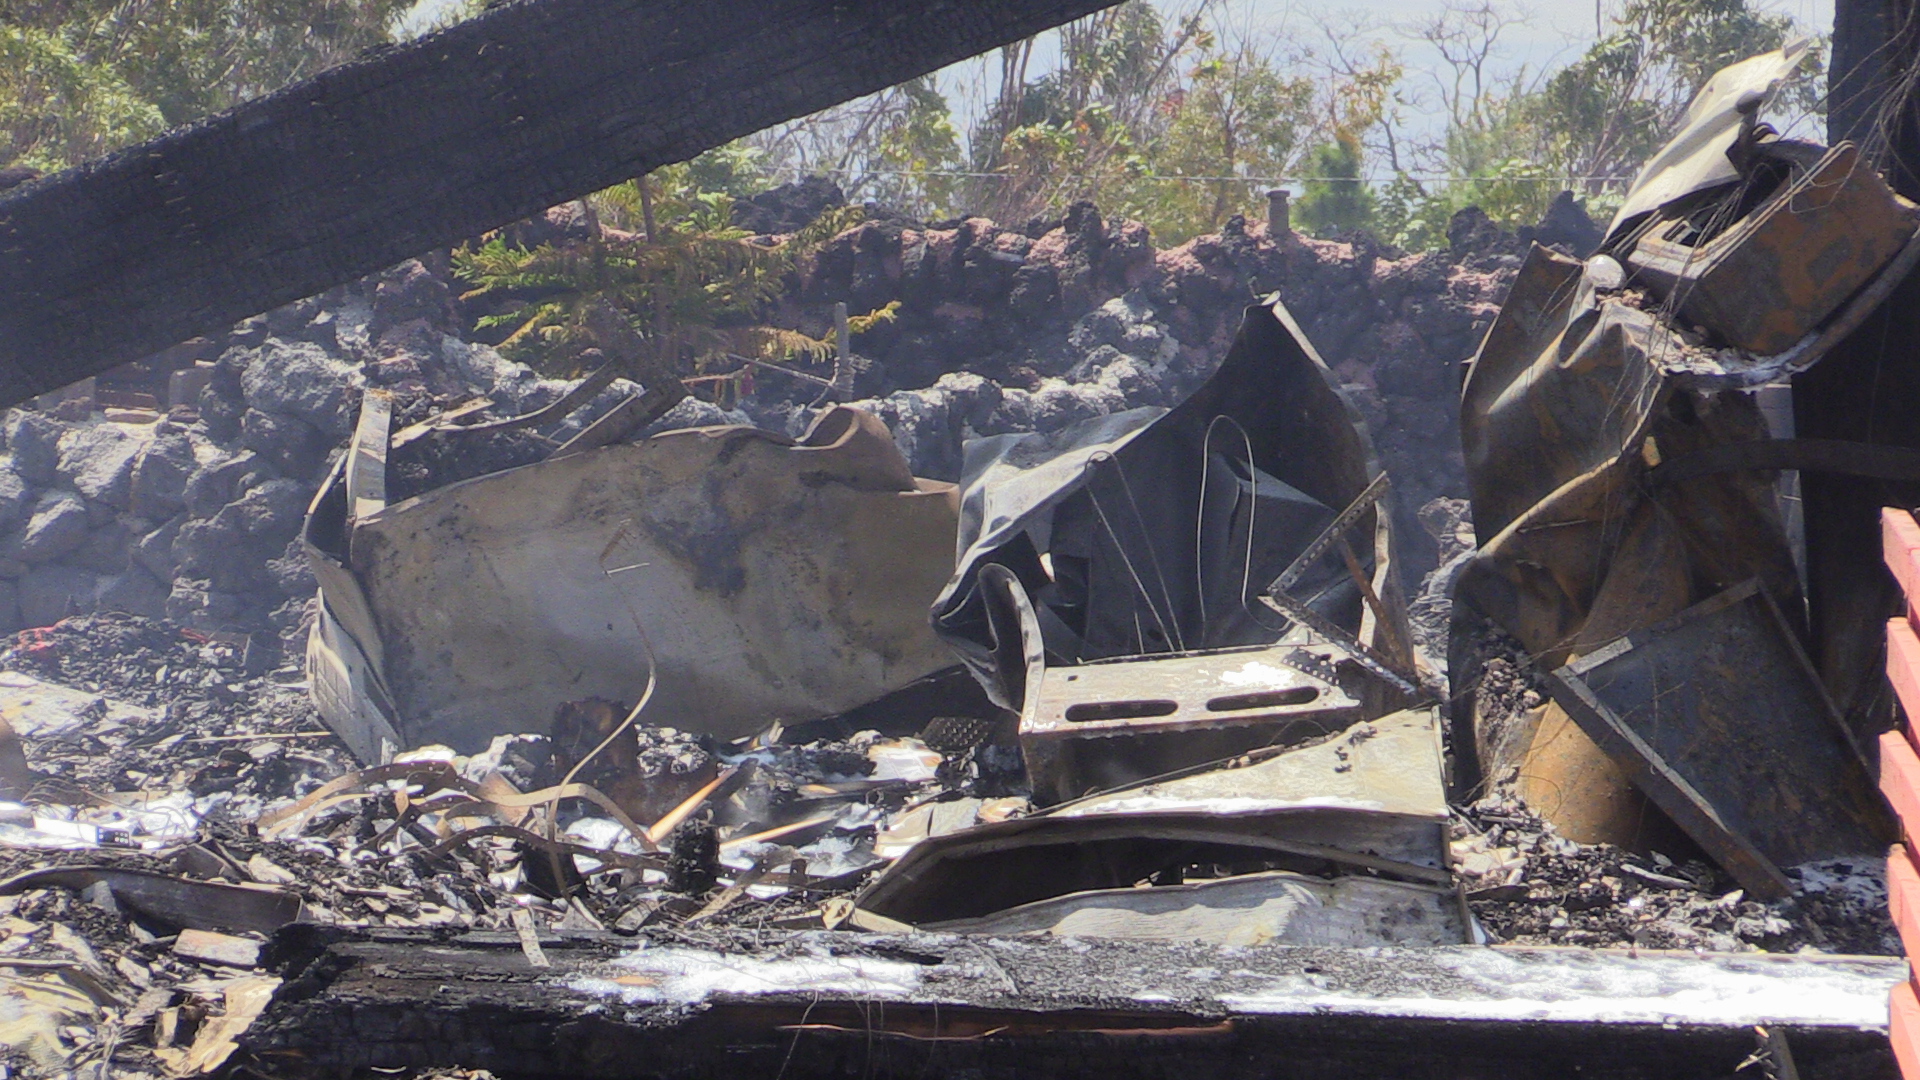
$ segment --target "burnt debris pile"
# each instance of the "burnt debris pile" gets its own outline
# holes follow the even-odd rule
[[[479,341],[441,255],[411,261],[9,412],[0,489],[0,865],[1,1049],[25,1073],[192,1075],[496,1062],[525,1073],[608,1075],[650,1038],[753,1053],[770,1037],[874,1035],[873,999],[901,1005],[884,1034],[976,1046],[1083,1022],[1102,1035],[1223,1035],[1250,1017],[1372,1009],[1403,968],[1433,981],[1439,1019],[1511,1020],[1513,988],[1671,1029],[1677,1003],[1767,992],[1770,977],[1707,954],[1853,953],[1766,961],[1820,980],[1834,1026],[1901,977],[1879,850],[1892,831],[1863,751],[1891,724],[1890,699],[1832,646],[1831,560],[1798,517],[1801,473],[1920,479],[1909,452],[1792,436],[1788,386],[1857,332],[1920,259],[1920,212],[1842,145],[1781,139],[1752,109],[1799,61],[1791,48],[1723,71],[1603,230],[1568,196],[1523,237],[1463,210],[1445,252],[1408,255],[1242,219],[1170,250],[1085,202],[1026,224],[912,221],[876,208],[799,264],[771,323],[825,340],[848,308],[895,313],[834,356],[831,377],[765,379],[736,397],[620,362],[574,381],[545,377]],[[739,203],[739,225],[790,234],[842,200],[818,179]],[[565,207],[508,230],[525,239],[600,228]],[[962,1005],[959,1035],[920,1015]],[[1572,960],[1534,945],[1626,950]],[[1049,983],[1084,962],[1093,990]],[[1902,510],[1887,535],[1920,536]]]

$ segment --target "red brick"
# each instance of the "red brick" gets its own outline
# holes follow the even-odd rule
[[[1903,980],[1893,988],[1890,998],[1889,1034],[1895,1057],[1903,1080],[1920,1080],[1920,1003],[1911,980]]]
[[[1887,879],[1890,911],[1909,957],[1920,957],[1920,870],[1916,868],[1907,848],[1903,845],[1893,845],[1888,854]]]
[[[1888,641],[1886,668],[1888,678],[1909,721],[1909,741],[1913,740],[1912,724],[1920,718],[1920,637],[1906,618],[1890,619],[1887,625]]]
[[[1920,757],[1902,732],[1890,731],[1880,735],[1880,788],[1900,819],[1904,837],[1909,840],[1920,835]]]
[[[1892,507],[1883,507],[1882,515],[1883,559],[1910,601],[1920,597],[1920,525],[1908,511]]]

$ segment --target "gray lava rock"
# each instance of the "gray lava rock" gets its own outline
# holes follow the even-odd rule
[[[269,560],[266,566],[267,575],[278,592],[289,597],[311,596],[315,591],[318,584],[300,541],[296,538],[289,542],[280,558]]]
[[[372,297],[372,315],[367,327],[368,337],[377,342],[390,329],[418,320],[432,330],[445,331],[453,328],[453,297],[447,283],[434,275],[417,259],[410,259],[383,273]]]
[[[59,477],[88,499],[118,510],[127,509],[129,502],[136,459],[145,446],[146,441],[113,424],[101,423],[77,427],[69,431],[60,441],[57,471]]]
[[[178,561],[174,553],[174,546],[181,530],[188,518],[183,514],[176,516],[141,536],[133,545],[130,551],[131,559],[162,581],[171,581],[178,573]]]
[[[258,315],[240,321],[228,332],[228,340],[237,346],[248,347],[257,345],[264,341],[269,333],[269,321],[266,315]]]
[[[130,485],[129,510],[140,517],[156,520],[167,518],[184,508],[187,483],[198,469],[191,442],[175,430],[157,434],[140,452],[135,463]]]
[[[286,337],[292,337],[307,326],[320,311],[319,299],[310,297],[288,304],[265,314],[267,328],[270,334]]]
[[[847,205],[845,195],[837,184],[823,176],[813,175],[783,184],[744,200],[735,200],[731,213],[731,224],[756,234],[773,234],[792,233],[810,224],[828,210]]]
[[[243,416],[240,438],[242,445],[256,452],[282,474],[294,476],[309,476],[315,472],[333,441],[319,429],[296,417],[249,408]]]
[[[10,635],[19,631],[24,625],[21,616],[19,600],[19,591],[14,581],[0,581],[0,635]]]
[[[31,491],[26,482],[13,467],[9,456],[0,455],[0,533],[11,529],[25,519],[32,502]]]
[[[196,629],[218,631],[247,623],[253,608],[242,595],[213,590],[207,580],[181,579],[174,582],[165,604],[167,618]]]
[[[645,429],[643,434],[649,436],[665,431],[691,428],[730,425],[750,425],[754,422],[745,412],[724,410],[715,404],[687,396]]]
[[[37,563],[53,560],[74,550],[84,543],[89,531],[87,507],[82,498],[70,492],[57,490],[45,493],[37,502],[22,536],[17,556],[24,562]]]
[[[244,593],[272,586],[266,567],[269,561],[282,556],[300,526],[313,489],[290,480],[278,479],[261,482],[207,520],[190,520],[181,526],[172,548],[179,574],[207,581],[216,591]]]
[[[96,610],[103,581],[97,574],[71,567],[55,564],[36,567],[17,582],[21,622],[28,627],[49,626],[64,618]]]
[[[194,518],[209,518],[240,495],[243,477],[266,466],[263,458],[251,451],[244,451],[199,468],[189,479],[183,492],[183,497],[188,513]]]
[[[310,342],[286,341],[275,338],[262,345],[241,376],[241,386],[249,409],[300,419],[334,440],[345,438],[351,431],[353,418],[348,414],[353,366],[329,353],[325,348]]]
[[[94,611],[116,611],[155,618],[166,617],[170,588],[140,566],[129,566],[122,573],[101,582]]]
[[[1582,204],[1576,200],[1572,191],[1563,190],[1553,200],[1537,226],[1520,228],[1516,237],[1523,243],[1531,241],[1547,246],[1561,246],[1574,257],[1584,259],[1599,246],[1604,237],[1603,229],[1593,221]]]
[[[83,542],[60,559],[64,564],[101,574],[111,575],[122,573],[128,566],[134,535],[125,524],[116,519],[92,529]]]
[[[1135,291],[1107,301],[1078,320],[1068,335],[1069,344],[1077,351],[1089,353],[1102,346],[1109,346],[1126,355],[1153,361],[1166,361],[1178,347],[1164,327],[1155,322],[1155,310],[1139,292]]]
[[[240,432],[241,419],[246,410],[244,403],[220,396],[210,386],[201,392],[198,402],[198,410],[202,426],[210,437],[221,443],[228,443],[237,438]]]
[[[6,441],[12,455],[14,470],[31,485],[44,486],[56,481],[58,470],[61,437],[66,433],[66,425],[43,414],[23,409],[13,409],[8,412],[4,426]]]
[[[933,386],[921,390],[897,391],[884,398],[853,402],[851,406],[872,413],[885,421],[915,475],[932,479],[957,480],[960,472],[962,443],[969,434],[984,427],[1000,404],[1004,392],[996,383],[972,373],[950,373],[941,377]],[[796,416],[791,422],[812,420],[811,411],[804,417]]]
[[[246,407],[242,378],[245,370],[256,356],[256,348],[236,346],[225,351],[215,363],[207,384],[200,394],[197,404],[202,426],[210,437],[221,443],[230,442],[239,435],[240,421]]]
[[[297,660],[304,652],[312,624],[318,617],[318,601],[315,595],[309,593],[303,596],[294,596],[275,608],[268,616],[268,622],[278,633],[283,654]]]

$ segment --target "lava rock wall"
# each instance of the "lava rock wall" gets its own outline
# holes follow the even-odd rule
[[[1459,365],[1475,348],[1517,266],[1522,244],[1465,211],[1452,252],[1399,256],[1366,240],[1320,241],[1232,218],[1220,233],[1157,250],[1143,225],[1105,219],[1091,203],[1075,204],[1062,217],[1009,228],[980,217],[928,225],[869,207],[868,220],[835,238],[802,266],[770,321],[827,337],[836,301],[861,312],[899,301],[898,317],[856,340],[855,404],[885,418],[918,475],[956,480],[963,440],[974,435],[1059,428],[1076,420],[1143,405],[1174,405],[1218,365],[1249,302],[1277,289],[1371,425],[1384,464],[1393,475],[1411,581],[1433,568],[1442,550],[1418,515],[1433,499],[1465,495],[1455,413]],[[506,361],[475,336],[442,252],[240,323],[205,351],[218,356],[196,405],[146,425],[25,407],[5,412],[0,430],[0,633],[102,609],[165,617],[207,632],[243,632],[296,643],[315,586],[295,540],[308,504],[351,432],[364,388],[380,387],[396,394],[396,426],[484,394],[502,416],[551,403],[570,385]],[[654,428],[745,422],[797,434],[812,420],[816,386],[766,373],[734,411],[689,399]],[[566,237],[586,226],[563,207],[520,228],[528,240]],[[551,436],[565,439],[635,388],[618,382]],[[460,476],[513,464],[539,447],[520,444],[455,465]]]

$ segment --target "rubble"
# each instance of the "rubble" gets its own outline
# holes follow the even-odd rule
[[[1758,107],[1798,61],[1795,46],[1727,68],[1701,93],[1675,141],[1644,169],[1599,253],[1583,264],[1535,247],[1469,370],[1461,407],[1478,547],[1456,581],[1452,683],[1464,691],[1485,673],[1471,639],[1494,624],[1519,643],[1521,662],[1551,676],[1555,698],[1539,707],[1474,714],[1479,778],[1507,780],[1573,839],[1644,848],[1675,823],[1756,893],[1777,898],[1791,886],[1758,850],[1772,848],[1782,864],[1869,849],[1890,835],[1868,787],[1860,733],[1834,703],[1802,652],[1807,581],[1786,508],[1791,497],[1764,470],[1782,465],[1883,475],[1889,466],[1871,446],[1806,446],[1782,441],[1748,389],[1811,367],[1911,270],[1915,208],[1861,169],[1825,173],[1854,152],[1785,140],[1756,120]],[[1767,268],[1783,245],[1837,259],[1834,289]],[[1603,703],[1585,675],[1618,657],[1625,700]],[[1685,640],[1667,666],[1627,656],[1665,632]],[[1741,624],[1712,639],[1676,626],[1720,609]],[[1748,713],[1775,718],[1759,742],[1742,743]],[[1735,698],[1750,703],[1730,727],[1716,711]],[[1728,599],[1740,590],[1758,598],[1737,618]],[[1847,820],[1837,832],[1805,824],[1808,815]],[[1760,763],[1777,752],[1795,762],[1785,773]],[[1797,822],[1791,835],[1770,832],[1780,814]],[[1754,814],[1767,792],[1785,802]],[[1857,226],[1875,234],[1867,246],[1848,232]]]
[[[1641,856],[1610,845],[1578,845],[1558,835],[1550,823],[1510,796],[1494,796],[1469,806],[1451,827],[1453,855],[1473,914],[1496,940],[1520,944],[1668,950],[1811,952],[1871,955],[1897,955],[1900,943],[1888,918],[1884,860],[1870,856],[1819,861],[1786,868],[1795,895],[1767,903],[1751,897],[1704,856],[1682,854],[1679,861],[1656,851]]]
[[[1673,996],[1738,985],[1759,1004],[1704,1009],[1690,1023],[1857,1025],[1859,1012],[1768,1001],[1762,968],[1830,978],[1845,1003],[1883,993],[1897,965],[1858,957],[1898,950],[1870,850],[1882,825],[1849,731],[1800,647],[1803,583],[1775,485],[1724,448],[1765,440],[1768,417],[1740,388],[1811,362],[1906,258],[1890,241],[1799,318],[1792,355],[1755,356],[1720,309],[1685,309],[1642,250],[1693,218],[1664,198],[1601,237],[1568,201],[1522,244],[1473,211],[1455,218],[1452,253],[1407,256],[1232,222],[1170,252],[1086,203],[1020,229],[872,214],[805,265],[777,317],[806,330],[833,306],[902,303],[902,317],[864,337],[850,405],[780,382],[724,410],[659,377],[547,380],[459,333],[471,315],[428,259],[247,321],[220,340],[8,418],[0,488],[0,617],[21,628],[0,672],[0,899],[0,998],[25,1005],[0,1023],[8,1066],[178,1075],[281,1066],[475,1063],[596,1075],[649,1038],[755,1048],[765,1031],[847,1034],[860,998],[903,1009],[867,1035],[973,1044],[1083,1028],[1104,1038],[1252,1038],[1278,1015],[1419,1015],[1461,1025],[1521,1018],[1648,1026],[1648,1005],[1618,990],[1626,964]],[[1748,210],[1759,228],[1850,151],[1801,153],[1747,118],[1726,130],[1737,178],[1787,162]],[[1196,966],[1176,977],[1152,965],[1124,1002],[1036,988],[1073,953],[1107,965],[1148,949]],[[816,182],[741,204],[741,220],[781,231],[842,200]],[[600,1017],[542,1063],[474,1020],[485,1013],[539,1034]],[[1558,969],[1580,990],[1523,1005],[1491,984]],[[432,1010],[439,1034],[397,1058],[386,1010]],[[1451,989],[1422,997],[1377,971],[1321,977],[1384,955]],[[598,227],[560,210],[515,228],[530,237]],[[1455,421],[1450,367],[1484,327]],[[1687,635],[1728,612],[1744,621],[1704,648]],[[1687,181],[1677,197],[1724,209],[1728,191]],[[932,1002],[965,1016],[959,1036],[914,1011]],[[1710,270],[1747,278],[1732,233]],[[1509,946],[1620,949],[1560,961]]]

